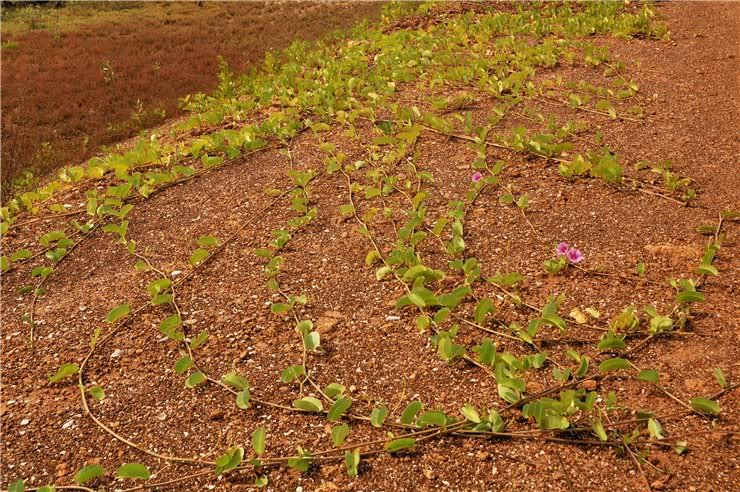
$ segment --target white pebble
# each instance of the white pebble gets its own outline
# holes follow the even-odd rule
[[[119,349],[117,349],[111,354],[111,358],[116,358],[122,355],[123,351]]]
[[[21,419],[20,425],[23,426],[27,425],[31,422],[30,421],[29,419],[23,419],[22,421]]]

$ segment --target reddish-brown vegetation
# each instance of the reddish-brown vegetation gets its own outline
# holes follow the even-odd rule
[[[217,83],[218,57],[222,56],[236,71],[260,60],[266,51],[284,48],[296,39],[310,40],[336,29],[348,27],[363,18],[378,14],[379,3],[344,4],[340,3],[235,3],[207,2],[200,8],[194,3],[155,5],[132,4],[129,8],[141,10],[142,16],[128,14],[132,20],[76,26],[72,31],[38,30],[3,37],[18,43],[17,49],[3,49],[2,79],[2,179],[5,183],[27,169],[43,171],[78,163],[98,151],[101,145],[110,145],[178,115],[178,99],[188,93],[210,90]],[[151,8],[159,9],[156,16],[146,15]]]

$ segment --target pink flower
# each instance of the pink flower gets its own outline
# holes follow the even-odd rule
[[[568,252],[570,248],[568,244],[564,242],[560,242],[557,246],[556,248],[556,252],[558,256],[565,256]]]
[[[566,256],[567,258],[570,263],[576,264],[584,260],[584,256],[580,250],[573,248],[571,248],[567,251]]]
[[[475,183],[479,182],[482,178],[483,177],[481,173],[478,171],[476,171],[472,176],[471,181]]]

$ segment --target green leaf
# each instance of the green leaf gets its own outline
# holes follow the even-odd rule
[[[725,388],[727,384],[725,376],[723,370],[719,367],[715,368],[714,367],[713,373],[718,384],[721,388]]]
[[[90,388],[89,387],[88,391],[96,400],[100,401],[104,399],[105,398],[105,394],[103,388],[99,386],[94,386]]]
[[[304,336],[303,341],[304,341],[304,345],[308,351],[315,351],[319,347],[320,343],[320,334],[316,330],[312,332],[308,333]]]
[[[354,205],[350,204],[346,204],[339,207],[339,211],[342,216],[346,216],[351,214],[354,213],[355,209]]]
[[[386,275],[392,271],[392,267],[384,266],[379,268],[376,272],[376,280],[382,280]]]
[[[271,312],[274,314],[280,314],[286,312],[290,310],[290,306],[289,304],[281,303],[275,303],[271,305]]]
[[[417,414],[421,411],[422,407],[422,403],[417,400],[408,404],[402,414],[401,418],[401,422],[406,425],[410,425],[414,420]]]
[[[238,393],[236,397],[236,401],[237,407],[243,410],[249,408],[249,404],[251,396],[249,388],[246,387]]]
[[[704,295],[702,292],[694,291],[688,290],[690,291],[685,291],[679,292],[676,296],[676,302],[679,303],[704,302]]]
[[[269,481],[268,477],[266,476],[257,476],[255,480],[255,486],[258,488],[263,488],[268,485]]]
[[[337,447],[341,446],[344,442],[350,430],[348,424],[344,423],[344,424],[337,426],[333,428],[331,433],[331,437],[333,444]]]
[[[298,400],[293,401],[293,406],[296,408],[312,412],[320,412],[324,409],[321,401],[316,398],[312,397],[305,397]]]
[[[189,356],[183,356],[176,362],[175,366],[175,370],[177,374],[184,374],[193,364],[193,362]]]
[[[194,267],[198,266],[201,263],[211,254],[207,250],[203,249],[196,249],[192,254],[189,260],[190,265]]]
[[[258,456],[264,454],[266,447],[266,429],[262,427],[258,427],[253,433],[252,438],[252,445],[255,452]]]
[[[335,396],[343,394],[345,390],[344,386],[338,383],[329,383],[324,389],[324,393],[330,398],[334,398]]]
[[[119,467],[117,471],[117,478],[133,478],[145,480],[149,479],[151,475],[150,471],[147,466],[137,463],[128,463],[130,464],[125,464]]]
[[[715,276],[719,274],[719,272],[717,268],[710,264],[703,264],[701,265],[695,269],[695,273],[702,275],[702,274]]]
[[[351,399],[347,397],[341,397],[335,401],[329,411],[327,416],[328,420],[334,422],[340,419],[347,411],[351,407],[352,403]]]
[[[416,438],[398,438],[387,443],[386,448],[388,452],[392,453],[400,451],[414,446],[416,442]]]
[[[648,421],[648,429],[651,437],[658,439],[664,439],[663,429],[659,421],[655,419],[651,418]]]
[[[203,331],[197,335],[197,337],[191,340],[190,345],[191,350],[195,350],[202,346],[208,339],[209,338],[209,334],[207,332]]]
[[[10,261],[15,262],[20,261],[28,258],[32,255],[31,251],[27,249],[23,249],[13,253],[10,257]]]
[[[79,485],[86,483],[92,480],[105,474],[106,470],[102,466],[95,464],[91,465],[88,465],[79,470],[74,476],[74,481]]]
[[[687,449],[687,445],[688,445],[687,441],[683,440],[680,440],[675,442],[674,446],[674,450],[678,455],[682,455]]]
[[[436,426],[440,427],[445,425],[447,422],[447,417],[445,413],[440,411],[428,411],[419,416],[416,422],[417,427],[432,426]]]
[[[500,397],[509,403],[516,403],[520,398],[520,393],[513,389],[505,386],[501,384],[498,384],[498,393]]]
[[[78,364],[68,363],[67,364],[63,364],[53,376],[49,377],[49,382],[54,383],[58,382],[67,377],[76,374],[79,370]]]
[[[187,388],[192,389],[204,382],[208,378],[199,370],[197,370],[186,379],[185,386]]]
[[[306,472],[310,465],[310,457],[302,457],[298,458],[290,458],[288,461],[288,466],[301,472]]]
[[[476,409],[470,404],[466,404],[460,409],[461,413],[465,416],[467,420],[477,424],[481,422],[480,416]]]
[[[198,238],[197,243],[201,248],[210,248],[218,246],[219,242],[217,238],[211,235],[205,235]]]
[[[546,323],[554,326],[558,328],[562,331],[564,331],[568,328],[565,322],[561,317],[554,314],[547,314],[542,316],[541,320]]]
[[[601,340],[597,346],[599,350],[614,349],[621,349],[626,347],[626,345],[622,339],[613,337],[612,337]]]
[[[492,301],[488,298],[483,298],[477,305],[474,314],[474,319],[477,324],[481,324],[484,322],[486,315],[494,310],[494,306]]]
[[[599,366],[599,370],[601,373],[605,373],[621,369],[628,369],[631,367],[628,361],[622,358],[614,358],[603,361]]]
[[[8,484],[8,488],[7,492],[24,492],[25,490],[25,484],[23,480],[22,479],[15,482],[11,483]]]
[[[381,427],[388,415],[388,409],[384,404],[382,407],[373,409],[371,413],[370,420],[372,426],[377,428]]]
[[[690,402],[691,407],[699,412],[717,415],[721,414],[721,408],[718,403],[710,399],[703,397],[696,397],[698,398],[693,398]]]
[[[659,373],[654,370],[641,370],[637,376],[639,380],[653,383],[658,384],[659,382]]]
[[[601,421],[597,420],[593,423],[592,428],[601,441],[607,441],[608,437],[603,425]]]
[[[242,390],[249,387],[249,383],[247,379],[235,372],[231,372],[226,374],[222,377],[223,382],[232,387],[238,390]]]
[[[216,469],[215,471],[217,475],[227,472],[239,466],[243,459],[244,453],[244,449],[240,447],[232,447],[216,460]]]
[[[169,317],[163,320],[160,325],[160,331],[164,334],[169,338],[176,341],[180,342],[184,340],[184,336],[182,332],[175,329],[182,325],[179,315],[174,314]]]
[[[115,323],[117,320],[126,315],[130,313],[130,308],[129,304],[123,304],[114,308],[106,314],[105,321],[108,323]]]
[[[348,476],[353,477],[357,477],[358,470],[357,470],[360,460],[360,455],[359,450],[360,449],[356,448],[351,451],[347,450],[345,453],[345,463],[347,471]]]
[[[305,374],[305,369],[303,365],[295,365],[290,367],[289,367],[283,371],[281,375],[281,379],[283,383],[289,383],[295,379]]]

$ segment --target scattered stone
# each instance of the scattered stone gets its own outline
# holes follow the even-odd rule
[[[384,319],[387,321],[399,321],[401,318],[399,316],[389,315]]]
[[[321,334],[325,334],[329,332],[336,326],[339,321],[343,317],[340,313],[333,311],[326,311],[322,316],[317,319],[316,324],[316,330]]]
[[[123,351],[121,349],[117,349],[111,354],[111,358],[116,358],[122,355]]]
[[[590,391],[595,391],[598,386],[598,383],[594,380],[586,380],[588,381],[584,381],[582,385],[585,390]]]
[[[224,417],[224,412],[220,410],[214,410],[209,413],[209,419],[213,421],[218,420],[222,420]]]
[[[30,420],[28,419],[22,419],[20,423],[21,426],[25,426],[29,424],[30,422]]]
[[[425,468],[423,471],[425,477],[431,480],[435,478],[435,474],[433,470],[429,468]]]

